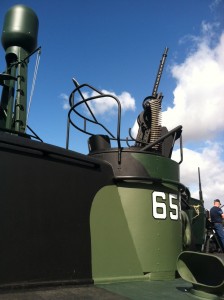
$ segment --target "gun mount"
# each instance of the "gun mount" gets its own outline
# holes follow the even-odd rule
[[[168,51],[168,48],[165,48],[159,67],[151,96],[145,98],[142,104],[144,111],[139,114],[138,119],[139,128],[137,136],[135,139],[131,133],[131,129],[129,129],[129,137],[122,138],[120,135],[121,129],[121,111],[122,107],[118,98],[110,94],[105,94],[87,83],[79,85],[76,79],[73,78],[73,82],[76,88],[71,92],[69,99],[70,109],[68,115],[67,128],[66,149],[69,149],[70,124],[78,130],[90,136],[88,144],[90,154],[103,150],[111,150],[111,141],[116,141],[120,160],[122,150],[124,142],[130,151],[142,151],[153,152],[166,157],[171,158],[174,145],[176,140],[180,139],[180,164],[183,158],[182,147],[182,127],[181,125],[169,131],[163,126],[161,126],[161,111],[162,93],[157,93],[161,77]],[[108,101],[112,99],[117,104],[117,120],[116,133],[114,133],[97,120],[97,118],[92,109],[92,102],[105,99]],[[100,134],[95,134],[87,129],[88,125],[94,125],[101,129],[104,132]],[[81,128],[78,122],[80,118],[83,120],[83,125]],[[90,98],[85,96],[89,94],[93,95]],[[73,115],[75,115],[74,122],[73,119]]]
[[[161,137],[161,105],[163,97],[162,93],[157,93],[163,70],[168,52],[168,48],[166,47],[162,56],[156,78],[153,88],[151,96],[145,98],[142,105],[144,110],[138,117],[137,121],[139,126],[139,128],[136,140],[136,146],[141,147],[145,146],[149,143],[153,143],[154,142]],[[152,148],[159,151],[160,145],[161,144],[157,143]]]

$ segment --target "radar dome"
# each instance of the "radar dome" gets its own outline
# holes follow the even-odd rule
[[[2,44],[5,50],[10,47],[15,46],[21,47],[30,53],[36,49],[37,45],[37,39],[39,22],[37,16],[33,10],[23,5],[16,5],[9,9],[5,16],[2,35]]]

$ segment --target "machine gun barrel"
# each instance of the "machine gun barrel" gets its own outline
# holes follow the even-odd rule
[[[167,55],[168,51],[168,47],[166,47],[162,56],[162,59],[161,59],[159,67],[156,78],[152,92],[152,96],[156,98],[159,84],[161,79],[161,77],[165,63],[165,62]]]

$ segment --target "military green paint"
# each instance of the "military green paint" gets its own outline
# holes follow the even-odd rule
[[[1,126],[10,130],[15,130],[24,133],[26,127],[27,105],[27,72],[28,58],[25,62],[25,58],[35,50],[37,45],[37,39],[39,22],[37,17],[33,10],[23,5],[16,5],[7,11],[5,16],[1,40],[6,53],[7,70],[6,73],[17,78],[16,83],[14,80],[6,81],[1,101],[5,110],[7,111],[7,116],[6,121],[1,120]]]
[[[177,181],[179,182],[179,164],[176,162],[168,158],[160,156],[147,153],[133,153],[132,156],[142,164],[149,175],[149,176],[157,178],[166,179]]]
[[[144,273],[158,273],[151,276],[151,279],[174,278],[176,267],[176,260],[181,250],[181,243],[182,239],[181,232],[181,224],[180,217],[176,221],[169,219],[169,208],[167,208],[167,218],[163,220],[154,219],[152,211],[152,194],[154,190],[157,190],[158,186],[148,185],[147,189],[145,184],[142,188],[133,188],[129,182],[125,188],[125,186],[118,188],[121,199],[121,201],[132,238]],[[168,200],[168,193],[166,193],[166,205]],[[179,208],[178,200],[176,201]]]
[[[133,238],[136,242],[136,246],[144,272],[161,273],[158,277],[169,276],[167,277],[174,275],[176,267],[176,259],[182,248],[182,224],[179,216],[178,220],[172,220],[168,217],[169,213],[169,204],[167,207],[167,220],[155,220],[152,216],[152,191],[162,191],[166,193],[166,202],[167,202],[170,194],[176,194],[179,199],[178,187],[171,184],[154,184],[143,190],[142,189],[141,196],[136,193],[138,192],[132,189],[129,196],[125,196],[127,192],[119,190],[122,193],[123,205],[127,208],[123,210],[129,215],[128,219],[130,227],[132,227]],[[136,153],[131,154],[143,165],[149,176],[156,178],[171,180],[179,182],[179,164],[167,158],[156,155]],[[136,229],[136,222],[140,227],[137,233]],[[155,274],[151,276],[157,279],[157,275]],[[137,209],[138,213],[134,214]]]
[[[202,201],[192,198],[190,198],[189,202],[190,208],[187,212],[189,216],[189,217],[192,221],[192,230],[194,234],[194,241],[197,246],[198,249],[201,250],[203,245],[205,241],[205,238],[206,218],[203,203]]]
[[[127,298],[133,300],[174,300],[192,300],[196,298],[191,295],[190,292],[191,285],[187,282],[181,279],[174,279],[176,280],[162,281],[154,281],[134,282],[116,283],[106,284],[102,284],[98,286],[102,288],[109,291]]]
[[[179,218],[177,221],[168,220],[155,220],[152,216],[152,205],[151,198],[152,190],[149,190],[149,186],[143,185],[143,189],[137,188],[130,188],[130,183],[128,187],[104,187],[95,197],[91,211],[91,219],[92,265],[93,277],[95,281],[109,281],[109,279],[115,281],[123,281],[126,277],[130,280],[136,280],[138,276],[142,276],[145,273],[151,273],[150,278],[155,280],[168,279],[173,279],[175,275],[176,265],[176,260],[181,250],[181,223]]]
[[[122,205],[118,190],[116,186],[106,186],[99,191],[95,197],[92,205],[90,217],[91,234],[92,256],[92,274],[94,281],[101,281],[116,280],[117,277],[122,281],[126,279],[141,278],[143,277],[143,273],[129,229]]]
[[[178,186],[173,184],[169,184],[133,181],[120,182],[117,186],[108,186],[99,191],[95,197],[92,205],[90,221],[91,227],[92,257],[92,268],[94,280],[99,280],[111,278],[115,279],[140,276],[144,274],[150,274],[150,279],[158,280],[171,279],[175,278],[176,264],[176,260],[182,249],[182,226],[180,214],[180,207]],[[172,160],[150,154],[136,153],[132,155],[144,166],[151,177],[162,178],[178,182],[179,178],[179,165]],[[178,217],[174,220],[172,215],[178,212]],[[171,206],[175,204],[175,211]],[[160,218],[164,212],[164,218]],[[161,202],[163,207],[160,209]]]
[[[13,80],[9,80],[11,81],[8,81],[8,87],[6,88],[2,88],[6,91],[7,95],[7,100],[4,99],[2,94],[2,102],[4,102],[4,108],[6,109],[7,113],[6,121],[3,122],[3,128],[10,129],[11,131],[13,124],[13,118],[12,120],[14,105],[14,101],[15,87],[15,83]],[[14,76],[15,78],[16,74],[16,66],[13,66],[10,71],[10,75]]]
[[[7,101],[2,96],[2,101],[7,113],[6,122],[1,122],[4,128],[11,130],[14,130],[25,133],[27,110],[27,67],[28,61],[22,61],[27,57],[28,53],[24,49],[20,47],[15,46],[7,49],[6,54],[6,58],[9,57],[15,59],[12,61],[8,61],[7,64],[8,73],[13,76],[17,78],[17,83],[13,80],[8,81]],[[11,63],[15,63],[18,61],[23,62],[15,66],[11,67]]]
[[[209,299],[221,299],[217,297],[224,295],[224,279],[223,275],[224,258],[223,254],[219,254],[217,253],[213,254],[209,253],[204,253],[189,251],[183,251],[179,256],[177,262],[177,268],[180,275],[183,279],[193,284],[192,293],[199,297],[203,297]]]
[[[2,44],[5,50],[12,47],[17,46],[19,49],[20,47],[24,49],[29,53],[33,52],[37,46],[37,41],[39,22],[37,16],[34,11],[30,8],[23,5],[16,5],[9,9],[5,16],[2,34]]]
[[[27,107],[27,76],[28,78],[27,71],[27,61],[20,64],[18,66],[18,72],[17,87],[15,103],[15,130],[19,132],[25,132],[26,125]],[[23,60],[27,55],[27,54],[28,53],[21,48],[19,50],[19,61]]]

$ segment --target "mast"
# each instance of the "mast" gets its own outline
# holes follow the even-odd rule
[[[2,44],[6,52],[5,58],[6,60],[6,71],[0,75],[0,84],[3,86],[0,107],[0,128],[7,131],[14,131],[24,133],[26,127],[27,105],[27,78],[29,57],[32,52],[36,49],[37,43],[38,26],[39,24],[36,14],[29,8],[23,5],[16,5],[7,12],[4,22],[2,36]]]
[[[199,185],[199,198],[202,203],[204,202],[203,197],[201,183],[200,173],[200,169],[198,166],[198,171]]]

